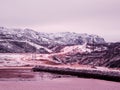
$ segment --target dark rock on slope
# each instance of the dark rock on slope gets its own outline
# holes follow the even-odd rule
[[[4,41],[0,41],[0,53],[50,53],[48,51],[43,48],[41,48],[37,49],[35,46],[31,45],[30,44],[23,41],[24,42],[14,41],[6,41],[8,42]]]
[[[99,51],[100,50],[94,50],[90,53],[79,53],[79,52],[67,54],[60,56],[62,55],[54,55],[53,58],[55,61],[57,57],[58,62],[60,59],[62,63],[67,64],[69,63],[72,64],[76,63],[86,65],[98,66],[102,66],[114,68],[120,68],[120,43],[112,43],[110,44],[100,44],[92,45],[92,48],[94,45],[94,48],[101,47],[106,47],[105,51],[104,49]]]

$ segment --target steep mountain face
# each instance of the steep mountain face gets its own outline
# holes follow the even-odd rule
[[[66,32],[58,33],[43,33],[34,31],[30,29],[9,29],[4,27],[0,27],[0,43],[1,41],[0,45],[1,47],[0,52],[30,52],[47,53],[52,53],[53,51],[56,52],[56,49],[59,49],[59,47],[64,46],[76,45],[80,45],[86,43],[93,43],[94,40],[94,43],[105,43],[104,39],[96,35],[81,34],[75,33]],[[25,48],[25,46],[28,47],[28,48]],[[29,50],[27,49],[29,48]]]

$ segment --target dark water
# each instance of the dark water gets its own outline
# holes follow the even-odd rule
[[[72,77],[74,76],[67,75],[63,75],[50,73],[44,72],[34,72],[31,70],[0,70],[0,81],[32,81],[47,80],[51,80],[59,78],[67,78]]]
[[[105,81],[101,80],[93,79],[89,79],[79,78],[67,75],[63,75],[50,73],[44,72],[34,72],[30,70],[0,70],[0,90],[120,90],[120,83],[116,82]]]

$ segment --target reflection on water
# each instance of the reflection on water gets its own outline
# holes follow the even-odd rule
[[[0,81],[31,81],[46,80],[50,80],[60,78],[68,78],[73,76],[67,75],[63,75],[50,73],[44,72],[34,72],[31,70],[0,70]]]

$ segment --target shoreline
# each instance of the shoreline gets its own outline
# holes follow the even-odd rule
[[[85,68],[76,68],[78,69],[71,67],[58,67],[54,66],[56,67],[49,65],[51,66],[44,66],[40,65],[35,67],[34,66],[33,71],[41,71],[53,73],[65,75],[70,75],[79,77],[84,78],[91,78],[104,80],[113,81],[120,82],[120,71],[119,70],[113,71],[115,70],[108,70],[110,69],[106,70],[101,70],[94,68],[87,68],[89,69]]]
[[[64,66],[60,65],[50,65],[44,64],[44,65],[28,66],[18,66],[20,67],[16,66],[11,66],[13,67],[9,66],[6,66],[0,67],[0,70],[31,70],[35,72],[37,71],[38,72],[42,71],[45,72],[54,73],[64,75],[69,75],[76,76],[82,78],[89,78],[98,79],[111,81],[120,82],[120,70],[114,70],[114,69],[112,70],[108,68],[106,70],[104,67],[100,67],[92,68],[85,66],[87,67],[82,66],[78,67],[63,65]]]

